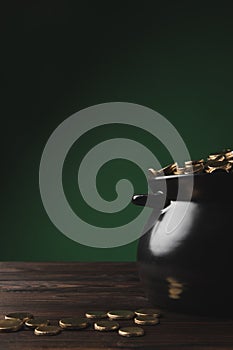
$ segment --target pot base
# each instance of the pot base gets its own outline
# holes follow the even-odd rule
[[[151,305],[168,311],[196,315],[219,317],[223,316],[232,318],[233,310],[232,288],[228,289],[224,288],[224,283],[218,283],[218,281],[202,280],[197,278],[191,277],[188,280],[187,276],[175,275],[168,274],[165,268],[164,275],[161,266],[157,272],[155,267],[152,268],[151,265],[142,263],[139,267],[139,275]],[[229,281],[226,281],[225,286],[229,285]]]

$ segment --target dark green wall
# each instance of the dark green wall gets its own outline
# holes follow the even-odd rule
[[[2,208],[0,260],[135,260],[137,242],[114,249],[96,249],[83,246],[68,239],[53,226],[43,208],[38,188],[38,172],[40,159],[43,148],[52,131],[65,119],[77,111],[95,104],[114,101],[133,102],[153,108],[174,124],[186,143],[193,158],[205,157],[209,152],[232,146],[233,108],[233,48],[232,1],[211,2],[203,1],[153,1],[154,6],[150,8],[147,1],[137,5],[133,2],[129,5],[111,2],[107,5],[102,2],[32,2],[11,2],[11,8],[1,14],[3,27],[1,75],[4,91],[1,117],[2,165],[1,175],[2,181]],[[167,154],[158,148],[155,153],[163,164],[169,161]],[[82,155],[91,138],[87,138],[77,151]],[[91,139],[96,141],[106,133],[100,130]],[[135,191],[140,191],[143,187],[139,180]],[[112,128],[109,132],[117,136],[117,129]],[[132,207],[131,212],[133,216],[138,209]],[[67,189],[72,194],[73,184]]]

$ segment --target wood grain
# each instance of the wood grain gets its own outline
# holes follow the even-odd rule
[[[13,311],[28,311],[37,316],[48,317],[54,324],[62,317],[83,315],[88,310],[105,310],[125,308],[134,310],[138,308],[150,306],[144,294],[142,287],[139,282],[136,263],[67,263],[51,262],[47,263],[25,262],[1,262],[0,267],[0,318],[6,313]],[[171,349],[210,350],[226,350],[233,349],[233,321],[228,319],[218,319],[169,313],[164,310],[160,325],[144,327],[146,333],[144,337],[134,338],[122,338],[116,332],[104,333],[94,331],[92,327],[81,331],[64,331],[60,335],[51,337],[43,337],[35,336],[32,331],[27,329],[13,333],[0,333],[0,350],[22,350],[57,349],[61,350],[74,349],[94,350],[101,349],[149,349],[153,350],[162,349],[167,350]],[[133,321],[120,321],[121,326],[131,325]]]

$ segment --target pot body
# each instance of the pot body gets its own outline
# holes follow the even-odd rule
[[[233,309],[233,229],[231,191],[231,187],[228,193],[223,193],[214,200],[214,196],[209,200],[193,200],[188,204],[184,201],[174,201],[165,209],[147,232],[140,238],[138,250],[139,273],[149,299],[152,304],[168,310],[189,313],[212,315],[232,315]],[[149,220],[153,222],[153,217],[158,217],[158,213],[154,209]],[[218,181],[225,178],[219,176],[212,182]],[[197,181],[194,185],[194,189],[199,190]]]

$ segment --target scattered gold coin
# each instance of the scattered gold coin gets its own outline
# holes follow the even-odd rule
[[[138,316],[134,318],[134,322],[137,324],[142,325],[155,325],[159,323],[159,319],[158,317],[150,316]]]
[[[139,327],[135,327],[131,326],[133,327],[128,327],[120,328],[118,332],[119,334],[120,335],[126,337],[132,337],[143,336],[145,333],[143,329]]]
[[[35,327],[34,334],[37,335],[56,335],[60,333],[61,332],[61,328],[57,326],[48,325],[46,326],[40,326],[36,328]]]
[[[45,326],[49,325],[50,321],[42,318],[34,318],[27,320],[25,323],[25,325],[31,328],[36,328],[41,326]]]
[[[107,313],[103,311],[89,311],[85,313],[85,315],[87,318],[94,319],[100,319],[107,318]]]
[[[33,316],[31,313],[25,312],[11,312],[13,313],[9,313],[5,315],[5,319],[16,319],[20,320],[24,322],[34,317]]]
[[[94,329],[98,331],[113,331],[118,330],[119,335],[127,337],[135,337],[144,335],[144,331],[142,328],[133,326],[120,328],[119,323],[113,320],[125,320],[134,319],[135,324],[146,325],[154,325],[159,323],[160,312],[156,309],[147,308],[149,309],[140,309],[134,312],[130,310],[112,310],[108,312],[100,311],[89,311],[85,313],[86,317],[63,318],[59,322],[59,326],[51,325],[49,320],[39,317],[34,318],[32,314],[27,312],[19,312],[9,313],[6,315],[4,320],[0,320],[0,332],[13,332],[21,329],[25,323],[26,326],[34,330],[34,335],[57,335],[63,330],[78,330],[83,329],[89,326],[89,319],[100,319],[109,317],[109,320],[97,320],[94,324]]]
[[[119,324],[116,322],[109,320],[105,320],[107,321],[98,321],[94,323],[94,329],[100,331],[113,331],[118,329],[119,328]]]
[[[89,325],[88,319],[80,317],[78,318],[64,318],[59,321],[59,326],[64,329],[75,330],[87,328]]]
[[[127,310],[112,310],[107,313],[108,317],[112,319],[132,319],[134,317],[135,313],[133,311]]]
[[[161,316],[160,312],[156,309],[150,308],[146,308],[144,309],[140,309],[135,311],[135,314],[138,316],[148,316],[159,317]]]
[[[0,320],[0,332],[12,332],[17,331],[23,327],[23,322],[21,320],[17,319],[3,319],[5,320]]]

